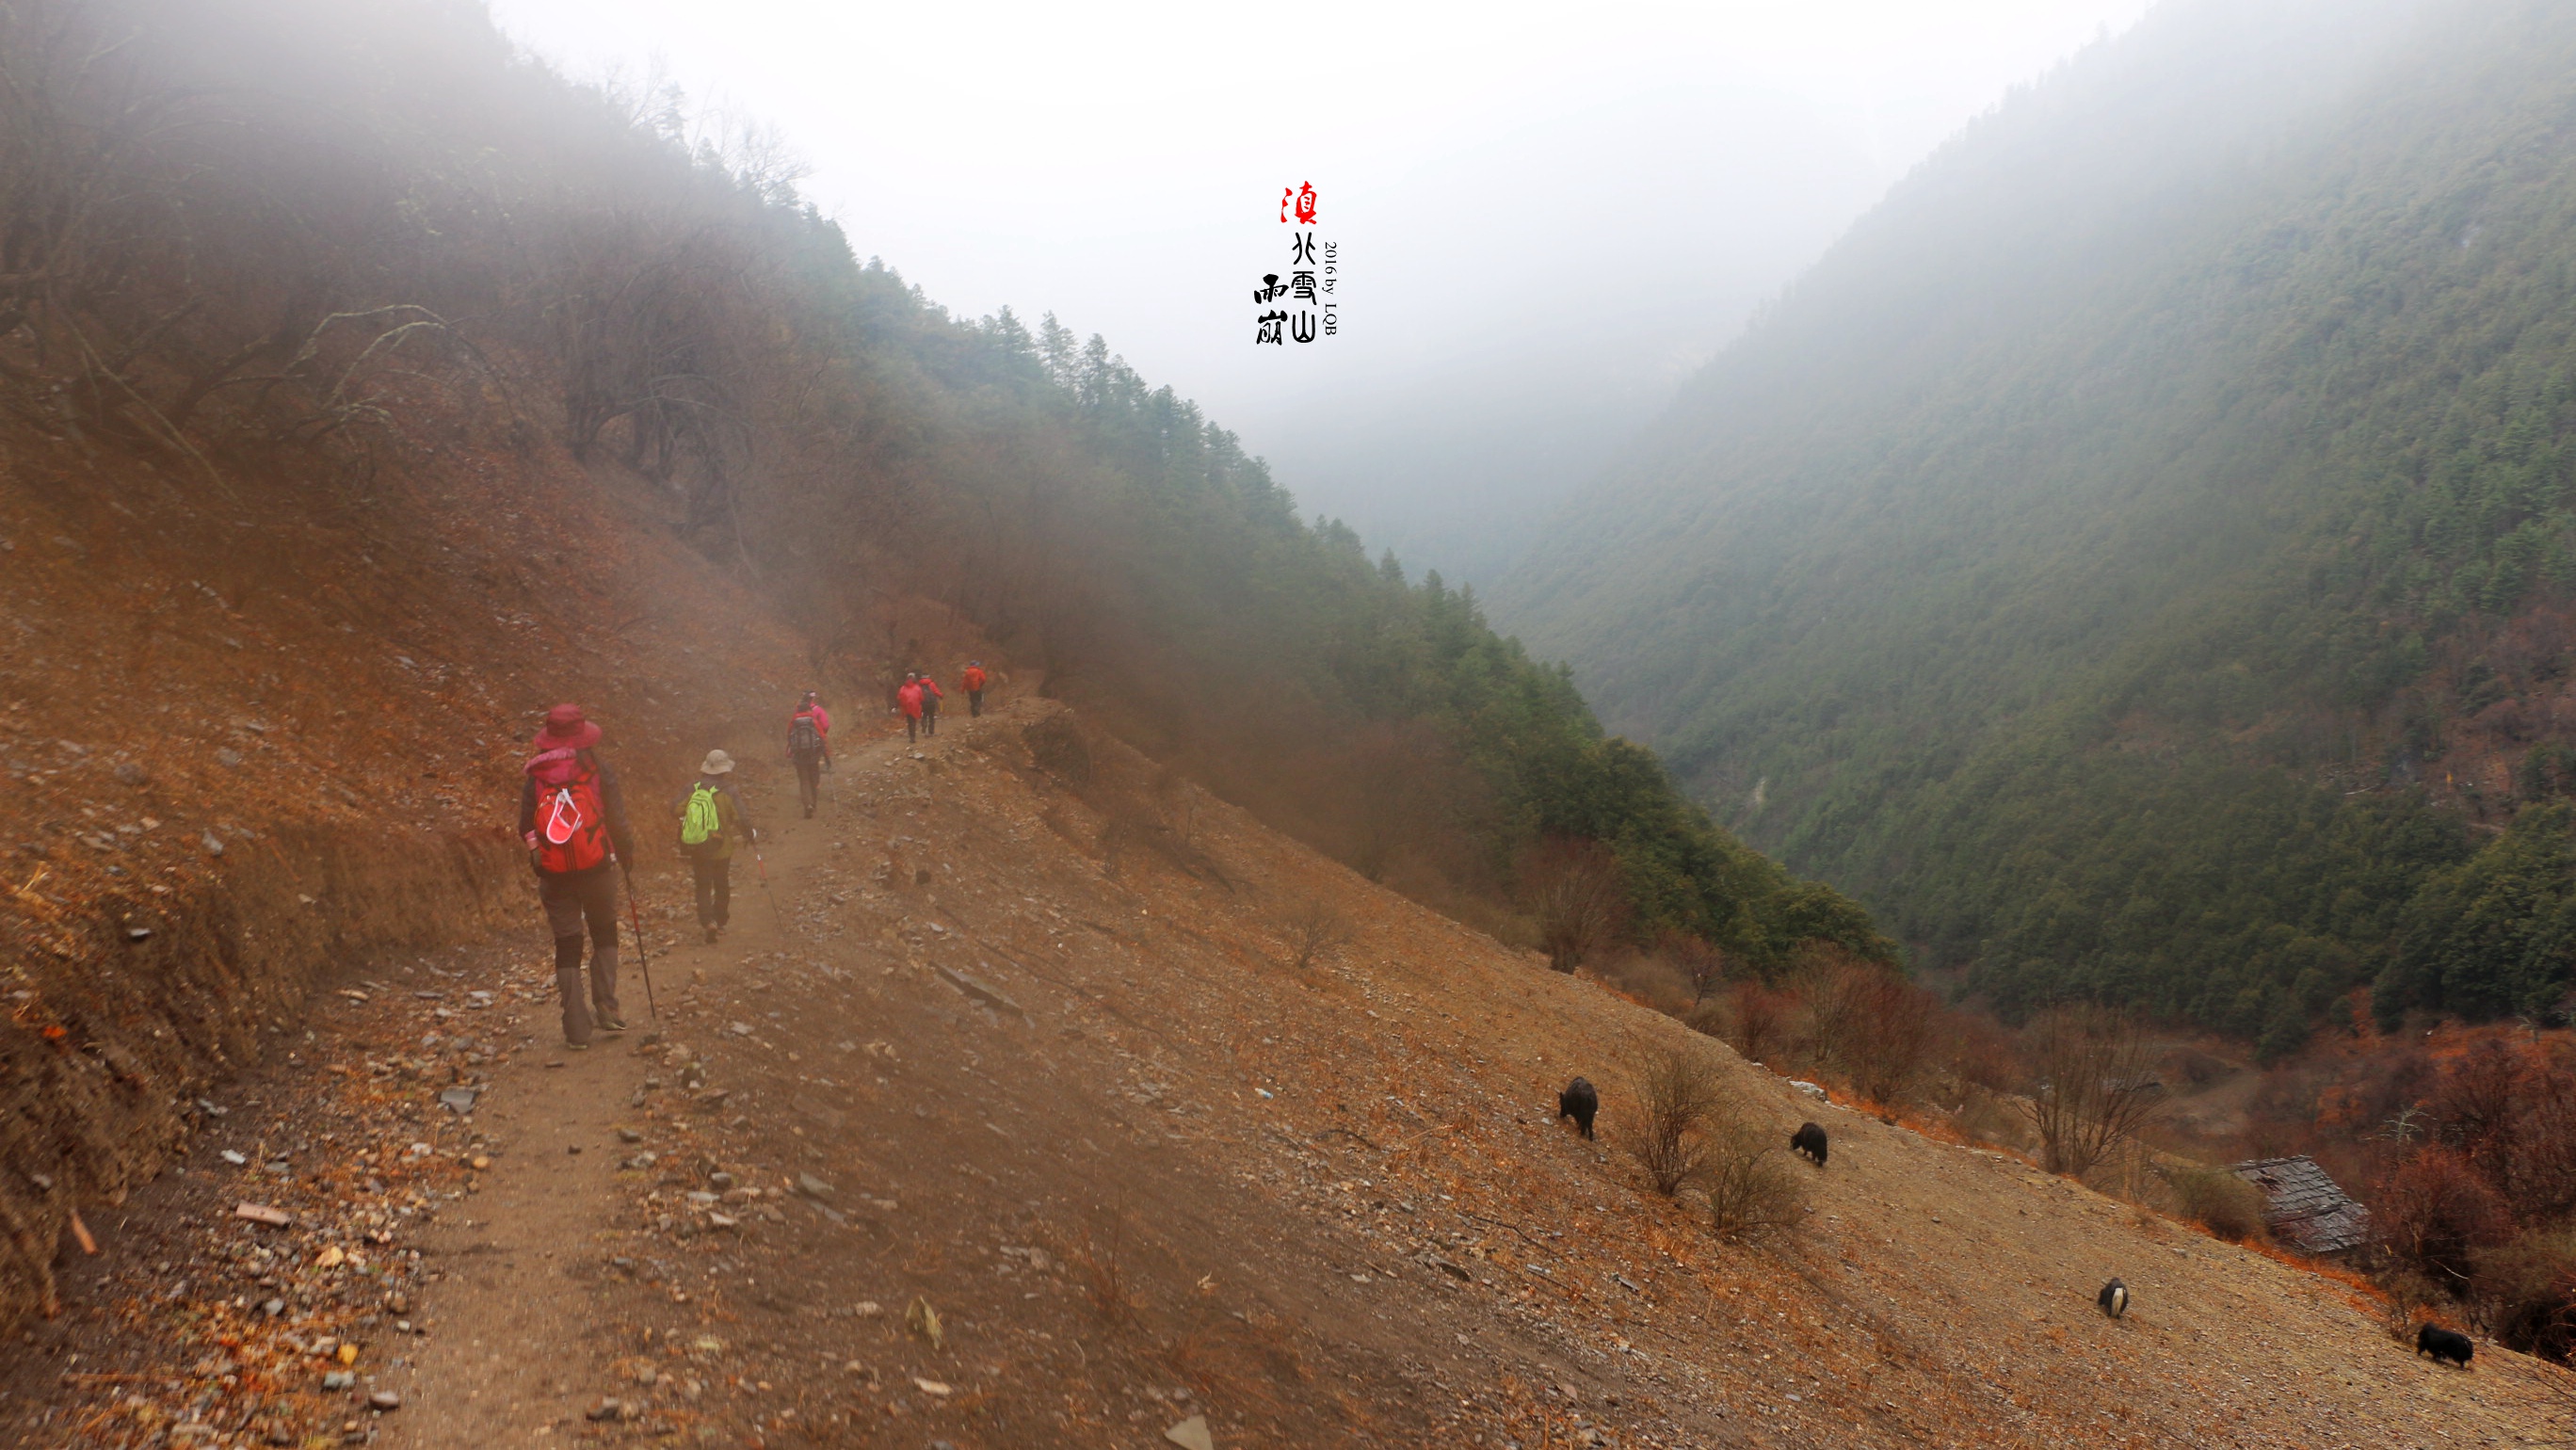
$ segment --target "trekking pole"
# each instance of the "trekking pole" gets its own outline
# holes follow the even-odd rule
[[[638,943],[639,968],[647,991],[649,1012],[658,1027],[658,1007],[649,971],[649,954],[632,879],[631,864],[621,861],[629,900],[630,918],[633,923]]]

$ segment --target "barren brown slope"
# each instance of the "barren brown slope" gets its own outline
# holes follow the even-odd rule
[[[710,562],[673,536],[667,497],[639,479],[584,469],[525,429],[469,430],[429,408],[385,440],[380,466],[358,476],[302,454],[227,471],[219,482],[117,449],[10,425],[0,435],[0,1118],[0,1335],[44,1309],[72,1210],[98,1215],[156,1172],[209,1082],[285,1047],[316,975],[388,948],[478,940],[499,923],[524,923],[524,868],[509,845],[507,811],[531,721],[556,699],[578,699],[605,718],[639,801],[676,785],[703,749],[734,730],[765,735],[800,687],[820,684],[843,707],[878,660],[825,655],[775,618],[747,579]],[[892,607],[882,627],[924,637],[929,658],[949,664],[939,630]]]
[[[551,1067],[537,942],[475,959],[521,1022],[472,1124],[439,1129],[443,1161],[479,1134],[492,1161],[468,1195],[460,1172],[416,1199],[440,1224],[399,1234],[424,1254],[404,1308],[426,1339],[394,1334],[390,1309],[347,1332],[404,1408],[379,1418],[318,1394],[319,1362],[275,1350],[298,1316],[231,1315],[237,1370],[273,1375],[263,1414],[425,1446],[580,1435],[733,1444],[1141,1445],[1200,1413],[1220,1445],[2409,1445],[2518,1442],[2564,1425],[2562,1373],[2488,1346],[2468,1375],[2413,1359],[2333,1282],[2151,1221],[2073,1185],[1809,1101],[1711,1042],[1734,1088],[1785,1132],[1820,1111],[1836,1139],[1803,1230],[1749,1247],[1714,1242],[1693,1211],[1647,1194],[1622,1154],[1632,1045],[1683,1029],[1378,890],[1182,785],[1165,787],[1103,740],[1082,790],[1033,761],[1026,729],[1057,712],[1030,700],[924,746],[853,753],[819,822],[791,824],[779,848],[784,935],[754,888],[737,903],[747,938],[714,948],[674,939],[661,963],[665,1041]],[[1310,897],[1339,903],[1361,925],[1357,944],[1314,971],[1287,968],[1282,921]],[[114,1376],[52,1391],[92,1409],[167,1371],[129,1337],[89,1351]],[[1552,1122],[1554,1088],[1579,1071],[1605,1086],[1601,1144],[1585,1145]],[[2115,1273],[2138,1294],[2127,1321],[2103,1320],[2090,1298]],[[78,1443],[145,1443],[149,1434],[108,1413]],[[940,1346],[905,1326],[916,1298],[941,1317]],[[1060,726],[1040,726],[1046,758],[1072,769]],[[299,1227],[279,1244],[288,1264],[319,1251]],[[242,1435],[206,1411],[208,1444]]]

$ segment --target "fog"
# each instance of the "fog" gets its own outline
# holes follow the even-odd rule
[[[495,0],[495,14],[527,47],[577,75],[667,76],[715,126],[774,125],[808,168],[803,190],[852,237],[960,314],[1052,312],[1233,427],[1310,510],[1340,515],[1407,560],[1470,581],[1494,576],[1631,429],[1893,181],[1965,121],[2092,39],[2135,21],[2148,0],[1834,0],[1599,6],[1389,4],[1352,8],[1184,4],[892,6],[794,0]],[[1256,346],[1252,288],[1288,262],[1281,190],[1307,182],[1318,190],[1317,233],[1340,244],[1342,332],[1307,345]]]

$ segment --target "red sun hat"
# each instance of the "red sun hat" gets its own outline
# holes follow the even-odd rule
[[[555,706],[548,712],[544,727],[536,737],[535,744],[539,750],[563,749],[587,749],[599,742],[603,733],[598,725],[587,720],[585,713],[578,705],[567,703]]]

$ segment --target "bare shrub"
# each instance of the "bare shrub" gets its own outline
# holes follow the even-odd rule
[[[2449,1297],[2420,1272],[2408,1265],[2393,1259],[2382,1264],[2372,1276],[2372,1282],[2383,1294],[2382,1329],[2392,1340],[2411,1345],[2420,1324],[2432,1318],[2436,1307]]]
[[[1704,1177],[1710,1155],[1701,1127],[1720,1106],[1718,1070],[1713,1062],[1692,1044],[1678,1043],[1645,1048],[1637,1078],[1641,1122],[1627,1143],[1657,1192],[1668,1197]]]
[[[1522,872],[1524,893],[1537,920],[1540,943],[1555,971],[1570,973],[1615,941],[1627,920],[1628,901],[1614,853],[1599,841],[1553,838],[1532,850]]]
[[[2220,1238],[2235,1242],[2260,1242],[2268,1238],[2265,1214],[2267,1203],[2259,1187],[2223,1169],[2190,1166],[2168,1175],[2179,1211]]]
[[[1775,1050],[1785,1045],[1793,998],[1753,978],[1737,982],[1726,996],[1726,1038],[1747,1061],[1767,1062]]]
[[[1901,1101],[1913,1086],[1929,1054],[1938,1005],[1930,994],[1885,966],[1853,957],[1839,949],[1817,948],[1801,976],[1810,1012],[1813,1051],[1820,1065],[1841,1076],[1866,1098],[1886,1104]]]
[[[1089,785],[1092,779],[1094,763],[1089,743],[1082,729],[1069,718],[1058,715],[1037,722],[1024,730],[1023,737],[1034,763],[1041,769],[1078,789]]]
[[[2025,1108],[2040,1139],[2042,1165],[2047,1171],[2081,1178],[2120,1145],[2132,1139],[2161,1113],[2164,1091],[2152,1075],[2152,1057],[2140,1026],[2131,1018],[2092,1006],[2052,1009],[2033,1022],[2027,1040],[2031,1067],[2037,1078]]]
[[[1134,1317],[1136,1306],[1123,1257],[1125,1218],[1124,1212],[1108,1214],[1105,1231],[1086,1226],[1078,1243],[1068,1247],[1062,1256],[1080,1273],[1085,1294],[1095,1312],[1106,1324],[1123,1324]]]
[[[1594,963],[1599,976],[1606,984],[1667,1016],[1686,1017],[1696,1009],[1689,986],[1661,953],[1615,949]]]
[[[2012,1105],[2012,1101],[1980,1087],[1970,1086],[1965,1093],[1954,1122],[1962,1133],[1973,1140],[2020,1149],[2027,1147],[2030,1127],[2027,1116]]]
[[[2521,1055],[2505,1042],[2490,1038],[2475,1042],[2444,1070],[2431,1104],[2433,1115],[2440,1123],[2444,1140],[2462,1149],[2472,1159],[2484,1161],[2511,1139],[2518,1111],[2523,1064]]]
[[[2526,1233],[2506,1245],[2476,1251],[2478,1316],[2489,1334],[2513,1348],[2564,1364],[2576,1348],[2576,1229],[2561,1228]]]
[[[2472,1282],[2477,1252],[2506,1244],[2512,1238],[2514,1227],[2509,1206],[2460,1150],[2437,1144],[2420,1150],[2395,1167],[2377,1186],[2371,1203],[2373,1228],[2392,1260],[2455,1292]]]
[[[1301,970],[1308,969],[1346,946],[1354,939],[1355,929],[1347,916],[1328,902],[1316,898],[1305,901],[1290,918],[1287,931],[1291,967]]]
[[[1704,1006],[1726,986],[1729,964],[1716,946],[1705,939],[1680,933],[1666,933],[1656,942],[1655,955],[1668,965],[1674,975],[1690,993],[1690,1002],[1694,1009]]]
[[[2555,1042],[2529,1063],[2518,1085],[2514,1132],[2502,1155],[2501,1188],[2525,1220],[2562,1219],[2576,1210],[2576,1064],[2570,1064],[2568,1044]]]
[[[1965,1099],[1971,1089],[1981,1089],[1990,1094],[2010,1092],[2023,1081],[2020,1051],[2012,1032],[1992,1017],[1981,1012],[1955,1010],[1942,1013],[1950,1069]]]
[[[1740,1237],[1797,1223],[1805,1194],[1804,1183],[1786,1160],[1786,1135],[1725,1109],[1713,1114],[1702,1129],[1706,1157],[1701,1180],[1706,1190],[1713,1229],[1723,1236]]]

